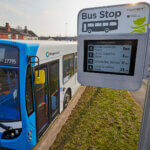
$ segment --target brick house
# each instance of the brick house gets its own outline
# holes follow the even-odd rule
[[[13,28],[10,28],[9,23],[6,23],[5,27],[0,26],[0,39],[21,39],[22,40],[23,39],[23,35],[21,35],[18,31]]]
[[[23,30],[12,28],[10,27],[9,23],[6,23],[5,27],[0,26],[0,39],[12,39],[27,40],[38,40],[38,36],[32,31],[27,29],[26,25],[24,30]]]
[[[25,26],[25,29],[21,30],[23,29],[19,29],[16,31],[21,32],[19,33],[23,35],[23,39],[26,40],[38,40],[38,36],[32,31],[27,29],[27,26]]]

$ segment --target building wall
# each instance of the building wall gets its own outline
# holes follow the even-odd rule
[[[0,34],[0,39],[8,39],[8,34]]]
[[[23,35],[19,35],[18,38],[18,39],[23,40]]]
[[[8,38],[8,34],[0,34],[0,39],[10,39],[10,35],[11,37],[11,39],[26,40],[38,40],[38,37],[33,37],[20,35],[13,34],[9,34],[9,36]],[[18,38],[17,39],[17,37],[18,37]]]
[[[28,36],[24,36],[23,39],[26,40],[30,40],[32,38]]]
[[[38,37],[26,36],[24,36],[23,39],[26,40],[38,40]]]
[[[11,37],[11,39],[16,39],[16,38],[15,34],[12,34]]]
[[[24,40],[23,39],[23,35],[14,34],[16,35],[12,35],[12,39]]]
[[[31,40],[38,40],[38,37],[31,37]]]
[[[8,36],[8,34],[0,34],[0,39],[9,39]],[[11,34],[11,39],[17,39],[17,35],[15,34]],[[18,35],[18,39],[21,40],[23,40],[23,35]]]

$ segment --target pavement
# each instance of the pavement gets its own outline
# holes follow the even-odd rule
[[[72,111],[76,105],[82,94],[85,90],[86,87],[84,86],[80,86],[80,87],[77,91],[75,95],[73,96],[66,109],[59,115],[57,117],[50,127],[48,128],[46,132],[41,138],[37,144],[34,148],[33,150],[49,150],[49,149],[52,145],[61,129],[67,120],[70,115]]]
[[[143,83],[141,87],[138,91],[132,92],[130,92],[130,93],[132,97],[136,102],[137,103],[138,103],[143,111],[144,107],[145,97],[147,85],[147,80],[143,80]]]

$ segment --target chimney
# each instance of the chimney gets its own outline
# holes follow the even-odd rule
[[[7,31],[11,31],[10,30],[9,22],[8,24],[7,22],[5,26]]]
[[[24,31],[26,33],[28,33],[28,30],[26,25]]]

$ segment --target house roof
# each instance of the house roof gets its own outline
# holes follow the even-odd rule
[[[0,26],[0,34],[20,34],[16,29],[12,28],[10,28],[10,31],[6,30],[6,27],[4,27]]]
[[[26,36],[38,37],[33,31],[29,30],[28,30],[27,34],[24,30],[15,29],[23,35]]]
[[[26,36],[37,37],[38,37],[33,31],[29,30],[28,31],[27,33],[23,30],[16,29],[12,28],[11,27],[9,32],[6,28],[7,27],[4,27],[0,26],[0,34],[18,34]]]
[[[31,36],[38,37],[33,31],[29,30],[28,32]]]

